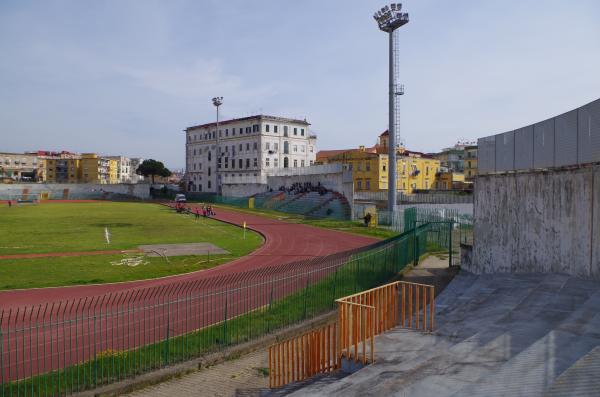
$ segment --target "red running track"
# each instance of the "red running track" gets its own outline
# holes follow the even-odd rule
[[[1,345],[3,367],[0,371],[2,380],[23,378],[88,360],[94,356],[95,352],[125,350],[163,339],[168,331],[173,335],[180,335],[221,321],[224,310],[230,318],[267,305],[271,299],[279,299],[327,275],[333,268],[315,267],[324,255],[342,253],[328,259],[328,264],[343,263],[349,254],[343,252],[374,243],[376,239],[297,224],[291,224],[269,218],[216,208],[218,220],[235,224],[246,222],[248,227],[261,233],[265,238],[265,243],[250,255],[213,269],[160,279],[121,283],[74,287],[50,288],[0,292],[0,326],[7,325]],[[315,269],[307,277],[287,277],[296,270]],[[191,288],[197,289],[195,300],[173,300],[173,297],[190,297]],[[276,284],[262,284],[276,275],[285,276]],[[165,299],[176,303],[165,306]]]
[[[160,287],[194,281],[292,262],[331,254],[368,245],[378,241],[373,238],[299,224],[294,224],[260,216],[215,207],[215,219],[241,226],[245,221],[248,227],[264,236],[265,240],[264,244],[249,255],[211,269],[156,279],[117,283],[63,287],[0,291],[0,311],[22,307],[103,295],[110,293],[114,294],[134,289]]]

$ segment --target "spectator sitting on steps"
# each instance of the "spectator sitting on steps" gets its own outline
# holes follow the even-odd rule
[[[367,213],[364,217],[364,223],[366,227],[368,227],[371,221],[372,215],[371,217],[371,213]]]

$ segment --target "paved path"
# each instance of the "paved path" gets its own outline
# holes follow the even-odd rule
[[[35,289],[0,291],[0,310],[55,302],[120,292],[135,289],[164,286],[183,282],[196,281],[216,276],[238,273],[243,271],[267,267],[330,254],[368,245],[377,241],[373,238],[299,224],[288,223],[270,218],[224,209],[217,206],[215,219],[238,225],[246,221],[248,227],[264,236],[266,243],[249,255],[220,266],[210,269],[186,274],[156,279],[117,283]]]
[[[189,374],[178,379],[174,379],[157,385],[145,388],[128,395],[130,397],[164,397],[211,396],[234,396],[249,391],[247,390],[268,388],[268,376],[264,376],[258,369],[268,367],[267,351],[260,350],[235,360],[226,362]]]

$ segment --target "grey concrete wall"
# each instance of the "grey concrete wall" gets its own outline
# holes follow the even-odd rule
[[[237,197],[239,198],[251,196],[255,194],[266,192],[268,189],[268,185],[264,184],[251,184],[222,184],[222,192],[223,196],[230,197]]]
[[[0,184],[0,199],[7,199],[12,196],[20,195],[24,189],[28,189],[30,194],[38,194],[44,192],[50,192],[50,199],[62,199],[64,189],[69,189],[69,199],[98,199],[125,198],[128,196],[142,199],[146,199],[150,198],[150,185],[145,183],[135,184],[64,184],[42,183],[19,183],[17,184]]]
[[[504,272],[557,272],[582,277],[600,278],[600,215],[600,166],[590,166],[585,168],[479,176],[475,182],[474,219],[474,240],[473,263],[467,270],[477,273]]]

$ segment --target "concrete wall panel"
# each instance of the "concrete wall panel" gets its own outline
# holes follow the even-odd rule
[[[533,162],[534,142],[533,125],[521,128],[515,131],[514,138],[514,167],[518,170],[528,170],[533,168]]]
[[[598,100],[580,108],[578,114],[578,160],[580,164],[596,162],[600,162],[600,100]]]
[[[592,236],[591,241],[592,250],[591,269],[592,277],[600,280],[600,167],[596,167],[594,170],[592,191],[593,191],[592,217],[591,232]]]
[[[495,173],[495,136],[486,137],[478,139],[478,172],[484,174],[491,173]]]
[[[496,172],[509,171],[514,169],[514,152],[515,148],[514,141],[514,130],[506,133],[495,135],[495,167]]]
[[[554,127],[555,119],[550,119],[534,125],[534,168],[549,168],[554,166],[555,134]]]
[[[594,212],[599,206],[598,189],[600,166],[569,170],[479,176],[475,187],[474,208],[474,260],[470,270],[478,273],[501,272],[553,272],[570,274],[575,276],[600,278],[600,254],[596,252],[600,249],[600,232],[594,229],[600,224],[600,216]]]

